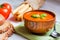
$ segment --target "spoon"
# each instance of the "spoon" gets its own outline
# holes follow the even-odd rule
[[[54,38],[60,37],[60,35],[57,31],[56,33],[56,28],[54,24],[54,27],[53,32],[49,35]]]

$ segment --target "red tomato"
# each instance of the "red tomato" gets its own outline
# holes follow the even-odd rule
[[[6,3],[2,3],[4,4],[0,5],[0,14],[2,14],[5,18],[6,20],[8,18],[10,13],[11,13],[12,9],[10,4]]]

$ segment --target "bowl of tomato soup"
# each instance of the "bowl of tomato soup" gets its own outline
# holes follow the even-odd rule
[[[23,17],[24,19],[24,24],[25,26],[30,32],[39,34],[43,34],[47,32],[53,28],[55,23],[55,18],[56,20],[55,15],[53,12],[45,10],[34,10],[32,11],[31,11],[24,13]]]

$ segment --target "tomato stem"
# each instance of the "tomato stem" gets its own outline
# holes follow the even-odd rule
[[[0,5],[0,9],[1,8],[4,6]]]

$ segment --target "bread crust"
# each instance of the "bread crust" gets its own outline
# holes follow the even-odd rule
[[[8,36],[9,38],[13,33],[12,25],[11,24],[11,28],[4,33],[0,34],[0,40],[8,40]]]
[[[5,32],[10,29],[10,24],[11,26],[10,22],[6,21],[0,26],[0,34]]]
[[[9,28],[8,28],[3,31],[2,29],[3,33],[0,34],[0,40],[8,40],[8,36],[9,37],[13,34],[14,30],[14,28],[12,24],[10,22],[6,21],[5,23],[7,24],[8,22],[9,26],[8,24]],[[3,27],[2,26],[2,28],[3,28]],[[5,32],[5,30],[6,30],[6,31]]]
[[[22,4],[15,9],[12,13],[14,17],[15,20],[18,21],[22,21],[23,19],[23,14],[26,12],[33,10],[32,8],[28,3],[24,2]]]

